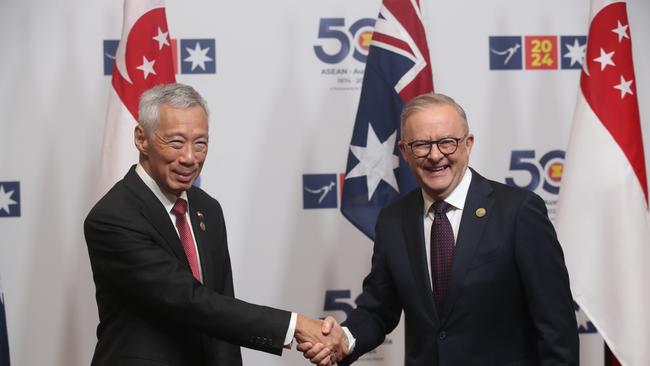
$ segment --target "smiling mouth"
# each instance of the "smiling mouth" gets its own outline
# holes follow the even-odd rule
[[[449,168],[449,165],[442,165],[444,166],[434,167],[424,167],[425,170],[436,173],[445,171],[445,170]]]
[[[185,173],[181,173],[177,172],[176,174],[178,178],[179,181],[185,182],[189,182],[193,177],[193,172]]]

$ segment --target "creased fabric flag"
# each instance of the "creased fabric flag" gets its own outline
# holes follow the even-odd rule
[[[6,322],[6,318],[4,298],[4,293],[0,284],[0,366],[10,366],[10,360],[9,349],[8,336]]]
[[[564,249],[574,298],[599,331],[614,354],[623,365],[650,365],[650,263],[650,217],[648,211],[648,189],[632,55],[632,40],[624,1],[592,0],[588,42],[574,117],[563,173],[556,222],[559,237]]]
[[[405,103],[420,94],[433,91],[433,81],[428,47],[419,4],[417,0],[384,0],[376,21],[365,69],[359,104],[349,151],[342,197],[341,210],[344,216],[369,238],[374,239],[374,227],[380,209],[399,195],[416,187],[416,181],[408,166],[401,157],[397,146],[400,136],[399,117]]]
[[[142,92],[156,85],[175,82],[171,42],[165,14],[165,2],[161,0],[125,0],[124,5],[123,27],[121,39],[117,50],[112,75],[112,86],[110,90],[107,117],[104,131],[98,195],[102,195],[116,182],[123,177],[130,166],[137,161],[137,151],[134,145],[133,131],[138,120],[138,104]]]

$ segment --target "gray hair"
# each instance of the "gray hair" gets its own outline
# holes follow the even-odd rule
[[[430,93],[422,94],[414,98],[405,105],[400,116],[400,127],[402,132],[404,129],[406,120],[413,114],[421,111],[431,106],[437,106],[448,105],[454,107],[463,121],[464,125],[465,133],[469,133],[469,127],[464,109],[452,98],[446,95],[439,93]]]
[[[159,107],[163,104],[173,108],[184,109],[190,108],[198,105],[203,109],[208,117],[209,113],[206,100],[191,86],[179,83],[172,83],[170,84],[161,84],[145,91],[142,95],[140,99],[138,114],[139,116],[139,123],[143,128],[146,134],[150,136],[158,127],[159,121]]]

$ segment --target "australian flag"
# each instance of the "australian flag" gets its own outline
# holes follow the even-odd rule
[[[0,366],[9,366],[10,362],[8,342],[8,336],[7,332],[5,311],[4,302],[4,297],[1,286],[0,289]]]
[[[369,238],[374,239],[374,229],[379,210],[399,195],[416,188],[415,178],[400,154],[397,144],[400,138],[400,114],[405,103],[420,94],[433,91],[433,81],[427,42],[418,1],[404,0],[384,0],[374,30],[367,60],[359,104],[349,151],[341,205],[342,214]]]

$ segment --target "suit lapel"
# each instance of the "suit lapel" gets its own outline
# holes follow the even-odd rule
[[[464,207],[455,248],[451,272],[449,280],[447,297],[444,304],[441,319],[446,319],[450,313],[453,306],[461,292],[463,282],[470,263],[474,257],[484,229],[489,219],[494,200],[491,196],[492,189],[488,181],[473,170],[472,171],[472,178]],[[480,217],[476,215],[476,210],[483,207],[487,213],[487,215]]]
[[[137,197],[141,199],[141,204],[140,211],[147,221],[149,221],[156,231],[162,236],[165,241],[163,244],[169,248],[181,262],[186,264],[189,270],[189,266],[178,235],[173,225],[169,215],[162,204],[155,195],[140,178],[135,171],[135,166],[133,166],[126,175],[124,179],[126,186],[134,192]]]
[[[427,265],[423,226],[424,204],[421,191],[419,188],[409,194],[404,209],[403,220],[402,224],[404,232],[405,242],[410,262],[410,266],[415,280],[418,294],[423,297],[425,307],[433,311],[427,313],[432,315],[432,320],[437,324],[439,318],[434,301],[429,272]]]

